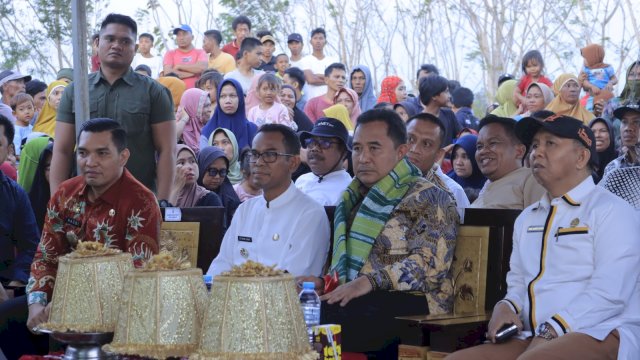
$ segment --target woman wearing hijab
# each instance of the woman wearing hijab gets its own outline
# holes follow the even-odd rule
[[[393,108],[398,114],[406,124],[407,120],[422,111],[418,106],[415,101],[402,101],[401,103],[395,104]]]
[[[606,166],[613,160],[618,157],[618,154],[615,147],[615,142],[613,136],[614,133],[612,124],[606,119],[600,117],[592,120],[589,125],[594,134],[596,142],[596,150],[599,161],[596,173],[598,176],[598,182],[602,177]]]
[[[176,118],[177,122],[176,129],[178,138],[185,144],[191,148],[197,154],[199,149],[201,130],[210,117],[211,107],[211,102],[207,92],[197,88],[192,88],[185,91],[181,99],[180,105],[178,109]]]
[[[512,117],[516,114],[518,109],[514,102],[513,95],[517,85],[517,81],[512,79],[503,82],[498,88],[496,95],[496,100],[499,106],[491,112],[491,114],[502,117]]]
[[[209,138],[215,129],[222,128],[230,130],[235,136],[239,148],[250,147],[253,139],[257,131],[257,126],[253,123],[248,121],[246,116],[244,95],[240,84],[235,79],[224,79],[219,85],[217,95],[218,101],[212,117],[208,123],[203,127],[200,139],[200,146],[203,147],[209,145]]]
[[[53,143],[49,142],[41,153],[39,159],[35,172],[34,179],[30,190],[28,193],[31,205],[40,231],[42,231],[48,202],[50,198],[49,171],[52,155]]]
[[[342,104],[347,108],[351,122],[354,128],[361,111],[359,101],[357,93],[353,90],[349,88],[343,87],[337,91],[334,97],[334,104]]]
[[[291,119],[296,123],[298,131],[311,131],[313,127],[313,124],[305,113],[296,106],[297,101],[295,89],[292,86],[284,84],[280,91],[280,98],[282,102],[289,110],[289,114]]]
[[[477,139],[476,135],[469,134],[461,137],[456,141],[453,147],[451,159],[453,168],[447,175],[458,183],[464,190],[471,203],[477,198],[479,193],[487,179],[484,176],[480,171],[475,158]]]
[[[581,105],[579,100],[580,88],[577,76],[570,74],[562,74],[553,82],[553,90],[556,96],[545,109],[553,112],[558,115],[564,115],[572,117],[582,121],[584,124],[588,124],[594,117],[594,115],[588,111]]]
[[[45,104],[40,112],[34,125],[33,132],[42,132],[54,138],[56,118],[56,112],[60,102],[64,89],[68,84],[63,81],[58,80],[51,83],[48,87],[45,93],[47,98]]]
[[[171,94],[174,106],[174,110],[180,104],[181,98],[186,89],[186,85],[185,85],[184,81],[174,76],[165,76],[157,79],[158,82],[167,88],[168,88]]]
[[[545,109],[554,98],[554,94],[552,90],[546,85],[542,83],[531,83],[527,89],[525,98],[526,100],[524,104],[524,113],[519,115],[514,116],[514,119],[518,121],[523,118],[527,117],[536,112]]]
[[[594,114],[598,115],[600,112],[602,117],[608,120],[612,123],[616,141],[616,148],[620,146],[620,120],[615,118],[613,114],[614,110],[621,106],[623,103],[632,99],[636,99],[640,98],[640,60],[636,60],[627,68],[626,77],[626,83],[619,97],[613,98],[606,102],[594,102]]]
[[[229,161],[227,177],[233,185],[241,182],[243,177],[242,174],[239,161],[239,156],[240,150],[235,135],[230,130],[222,128],[217,128],[212,134],[208,143],[208,146],[214,146],[222,149]]]
[[[33,183],[40,158],[42,152],[52,140],[49,136],[42,136],[33,139],[27,142],[24,147],[21,154],[22,154],[20,163],[18,169],[18,184],[29,194]]]
[[[372,109],[377,103],[374,93],[373,80],[371,73],[368,67],[364,65],[358,65],[353,68],[350,77],[349,86],[359,95],[359,103],[361,111],[362,112]]]
[[[348,110],[344,105],[340,104],[336,104],[323,110],[324,115],[329,118],[337,119],[344,124],[348,132],[352,134],[355,128],[354,124],[351,121]]]
[[[226,228],[230,225],[233,216],[240,203],[240,201],[228,177],[229,161],[222,149],[214,146],[208,146],[202,149],[198,155],[198,161],[199,173],[198,184],[211,191],[217,194],[221,200],[222,204],[225,208]]]
[[[176,147],[177,160],[176,161],[176,174],[169,201],[177,207],[184,208],[206,206],[222,206],[220,199],[216,194],[206,189],[202,186],[198,185],[199,171],[195,153],[191,148],[183,144],[178,144]]]
[[[405,101],[407,98],[406,86],[401,78],[397,76],[389,76],[384,78],[381,84],[381,92],[378,98],[377,103],[387,102],[393,105],[400,102]]]

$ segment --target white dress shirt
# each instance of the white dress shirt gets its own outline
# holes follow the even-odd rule
[[[562,197],[550,199],[548,193],[539,201],[526,208],[515,222],[513,250],[510,261],[510,271],[507,276],[508,291],[503,302],[508,303],[521,317],[525,328],[519,337],[524,338],[535,332],[540,324],[546,322],[553,326],[559,337],[569,332],[581,332],[601,341],[616,328],[620,335],[619,359],[637,359],[640,349],[640,225],[638,216],[629,204],[602,188],[595,185],[590,176]]]
[[[299,176],[295,183],[296,187],[323,206],[335,206],[339,201],[343,192],[348,187],[352,180],[351,176],[344,170],[338,170],[330,173],[322,177],[322,180],[316,175],[311,172]]]
[[[320,276],[329,251],[330,227],[324,208],[299,190],[291,183],[289,188],[274,200],[267,202],[263,195],[246,201],[239,206],[223,239],[219,253],[211,264],[207,274],[215,276],[230,270],[233,265],[240,265],[249,259],[270,266],[275,264],[278,269],[286,270],[294,276],[308,275]]]

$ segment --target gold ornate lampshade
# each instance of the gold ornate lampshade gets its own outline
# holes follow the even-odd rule
[[[49,321],[39,326],[41,329],[62,332],[113,332],[115,328],[120,300],[122,284],[125,274],[133,268],[133,263],[131,255],[114,249],[104,248],[103,244],[95,243],[88,246],[79,245],[79,250],[59,258],[58,270],[52,300]],[[93,249],[88,248],[95,244]]]
[[[197,348],[202,317],[205,310],[207,296],[201,269],[192,269],[162,270],[163,267],[133,271],[125,275],[121,305],[113,342],[103,347],[105,351],[121,354],[158,358],[177,357],[187,356]]]
[[[252,271],[246,271],[247,267],[242,270],[237,266],[230,273],[215,277],[202,329],[198,351],[189,359],[266,359],[280,360],[287,359],[316,359],[317,354],[313,352],[309,343],[293,276],[276,271],[267,271],[267,276],[259,271],[252,276]],[[249,261],[248,267],[263,266]]]

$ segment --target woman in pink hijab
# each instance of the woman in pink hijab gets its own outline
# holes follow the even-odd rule
[[[361,113],[358,94],[354,90],[344,87],[337,91],[334,97],[334,104],[341,104],[345,106],[349,112],[349,116],[352,123],[355,128],[357,118]]]
[[[202,129],[211,116],[211,103],[208,92],[197,88],[192,88],[185,91],[182,97],[176,114],[177,124],[176,128],[179,140],[183,143],[188,146],[197,154],[199,151],[199,142]]]

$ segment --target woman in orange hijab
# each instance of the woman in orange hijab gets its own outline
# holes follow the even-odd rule
[[[556,96],[546,108],[547,109],[559,115],[566,115],[581,120],[586,126],[595,116],[584,108],[579,102],[580,87],[578,79],[575,75],[569,74],[562,74],[553,82],[553,90]]]
[[[406,87],[403,81],[400,77],[396,76],[389,76],[382,80],[381,88],[381,92],[378,98],[377,103],[387,102],[394,105],[407,99],[407,94]]]

